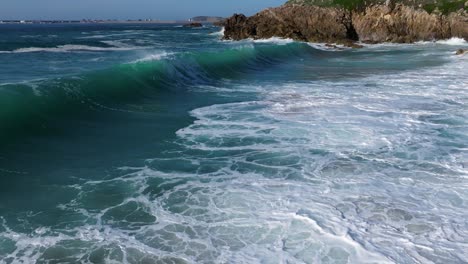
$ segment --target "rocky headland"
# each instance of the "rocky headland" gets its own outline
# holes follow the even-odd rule
[[[418,41],[427,41],[457,37],[468,40],[468,2],[444,2],[440,4],[415,0],[407,2],[397,2],[390,0],[383,2],[374,1],[370,3],[360,0],[292,0],[282,6],[264,10],[250,17],[240,14],[235,14],[224,21],[224,39],[239,40],[248,38],[259,39],[275,37],[288,38],[301,41],[335,43],[353,46],[355,42],[374,43],[388,42],[399,43],[410,43]]]

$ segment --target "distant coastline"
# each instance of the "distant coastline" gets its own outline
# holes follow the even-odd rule
[[[0,20],[0,24],[170,24],[189,23],[191,20],[146,20],[140,19],[138,20]]]
[[[107,19],[92,19],[70,20],[0,20],[0,24],[182,24],[194,22],[205,23],[213,23],[221,21],[224,18],[220,17],[208,16],[197,16],[184,20],[169,20],[147,19],[131,19],[127,20]]]

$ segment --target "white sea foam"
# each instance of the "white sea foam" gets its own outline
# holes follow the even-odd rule
[[[431,41],[420,41],[413,43],[408,44],[406,43],[389,43],[387,42],[375,44],[359,43],[362,45],[369,48],[376,48],[385,47],[389,48],[408,47],[416,46],[425,45],[423,46],[439,44],[445,45],[456,46],[464,46],[468,45],[468,42],[462,38],[453,37],[453,38],[443,40]]]
[[[98,39],[110,37],[115,36],[112,34],[106,34],[108,35],[100,34],[95,34],[97,35],[93,35],[84,37],[80,37],[77,39]]]
[[[253,40],[253,42],[258,43],[270,43],[282,45],[288,44],[294,42],[294,40],[292,39],[287,38],[271,37],[273,38],[263,39],[259,39]]]
[[[316,49],[328,51],[338,51],[352,49],[350,48],[340,44],[336,44],[318,43],[308,43],[306,44]]]
[[[130,63],[136,63],[150,61],[155,61],[163,59],[170,57],[175,54],[177,53],[173,52],[167,52],[163,51],[163,52],[147,54],[143,56],[143,57],[133,61]]]
[[[43,37],[43,35],[24,35],[20,37],[24,38],[34,38]]]
[[[222,29],[220,31],[216,32],[210,33],[210,35],[219,36],[224,36],[225,29],[223,26]]]
[[[250,38],[239,41],[226,40],[222,40],[223,42],[230,43],[268,43],[280,45],[284,45],[295,42],[293,39],[283,38],[275,37],[271,37],[273,38],[263,39],[256,39]]]
[[[54,254],[46,255],[43,250],[63,252],[64,248],[74,253],[69,262],[86,262],[94,252],[107,254],[104,262],[126,263],[151,262],[229,263],[464,263],[468,261],[467,231],[466,132],[468,76],[461,74],[468,64],[465,60],[450,59],[446,65],[342,79],[322,78],[314,81],[233,86],[243,92],[253,94],[252,101],[221,103],[195,109],[190,113],[196,121],[176,132],[178,149],[172,153],[149,159],[140,167],[121,167],[122,175],[106,180],[96,180],[72,186],[79,193],[71,202],[59,206],[63,214],[76,214],[82,217],[83,225],[65,230],[37,229],[28,235],[7,230],[0,235],[16,242],[17,250],[6,255],[24,262],[53,261]],[[117,197],[123,193],[129,194],[121,199],[107,199],[104,207],[97,198],[105,197],[106,190]],[[214,92],[227,92],[225,87]],[[206,93],[210,86],[200,90]]]
[[[458,109],[460,114],[466,117],[466,110],[458,107],[467,101],[463,96],[468,86],[468,79],[458,73],[466,66],[466,62],[454,61],[441,67],[421,69],[402,73],[347,80],[342,82],[321,81],[304,84],[273,85],[263,88],[264,98],[258,101],[215,105],[194,110],[192,114],[197,120],[194,124],[176,132],[190,150],[211,153],[232,151],[237,154],[228,160],[207,158],[203,155],[192,157],[200,168],[206,163],[213,165],[218,162],[219,170],[213,173],[233,177],[225,184],[190,182],[174,192],[179,199],[185,190],[191,194],[182,202],[192,208],[206,208],[200,214],[187,211],[182,215],[200,221],[206,217],[215,222],[221,221],[224,228],[210,232],[211,239],[220,239],[229,246],[242,240],[239,250],[217,248],[223,261],[272,262],[279,260],[286,262],[399,263],[433,263],[441,259],[468,260],[467,248],[463,241],[466,232],[459,233],[467,214],[457,208],[466,208],[465,202],[468,198],[463,176],[468,173],[463,164],[467,152],[455,146],[463,143],[463,137],[450,140],[457,151],[452,152],[427,138],[432,132],[441,129],[464,134],[465,125],[446,126],[425,118],[449,114]],[[367,89],[366,96],[362,96],[360,86],[379,83],[377,87]],[[206,199],[214,199],[213,204],[204,205]],[[170,204],[170,195],[162,199]],[[442,248],[451,250],[442,252],[433,249]],[[191,188],[204,191],[192,193]],[[458,102],[455,106],[443,102]],[[245,235],[247,228],[253,236]],[[229,221],[222,215],[230,215]]]
[[[442,40],[436,41],[436,43],[441,44],[449,45],[462,46],[468,45],[468,42],[462,38],[460,38],[454,37],[446,40]]]
[[[128,39],[121,39],[117,40],[106,40],[100,41],[100,42],[108,45],[112,47],[123,48],[137,48],[136,46],[129,44],[128,44],[124,42],[130,40]]]
[[[44,52],[52,52],[61,53],[69,52],[92,51],[126,51],[131,50],[144,49],[148,47],[129,46],[125,47],[100,47],[84,45],[78,45],[68,44],[66,45],[62,45],[54,47],[45,48],[39,47],[34,47],[22,48],[11,51],[0,51],[0,53],[21,53]]]

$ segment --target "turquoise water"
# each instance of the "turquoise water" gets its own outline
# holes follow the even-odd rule
[[[468,263],[468,56],[454,56],[455,49],[468,47],[465,41],[456,39],[410,45],[373,45],[360,49],[331,49],[319,44],[307,44],[278,39],[234,42],[220,40],[220,28],[208,26],[200,29],[185,28],[175,25],[0,25],[0,263]]]

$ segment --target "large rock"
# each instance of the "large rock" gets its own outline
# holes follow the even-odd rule
[[[382,5],[367,7],[365,12],[354,12],[352,20],[360,41],[373,43],[386,42],[409,43],[419,41],[450,38],[452,35],[449,20],[445,16],[438,14],[430,14],[423,10],[398,4],[392,11],[389,7]]]
[[[191,23],[183,25],[185,27],[203,27],[203,24],[202,24],[198,22],[191,22]]]
[[[460,12],[456,12],[449,14],[448,19],[449,23],[452,37],[456,37],[463,38],[468,41],[468,14],[464,11],[458,11]],[[468,3],[468,0],[467,2],[465,5]]]
[[[468,15],[462,10],[450,14],[446,16],[436,12],[431,14],[422,9],[400,4],[395,4],[391,1],[386,5],[370,5],[362,11],[349,11],[341,8],[291,4],[264,10],[251,17],[247,17],[241,14],[235,14],[224,22],[225,29],[224,38],[235,40],[250,38],[256,39],[276,37],[289,38],[302,41],[337,43],[350,43],[358,41],[373,43],[386,42],[409,43],[417,41],[443,39],[454,37],[460,37],[468,40]]]
[[[468,51],[468,50],[460,49],[459,49],[454,53],[457,55],[463,55],[467,53]]]
[[[304,41],[316,42],[320,41],[325,42],[340,42],[352,40],[357,40],[357,36],[354,31],[351,24],[351,13],[342,9],[334,8],[326,8],[314,6],[283,6],[276,8],[272,8],[264,10],[251,17],[247,17],[240,14],[236,14],[225,21],[225,39],[238,40],[248,38],[259,39],[263,38],[280,37]]]

